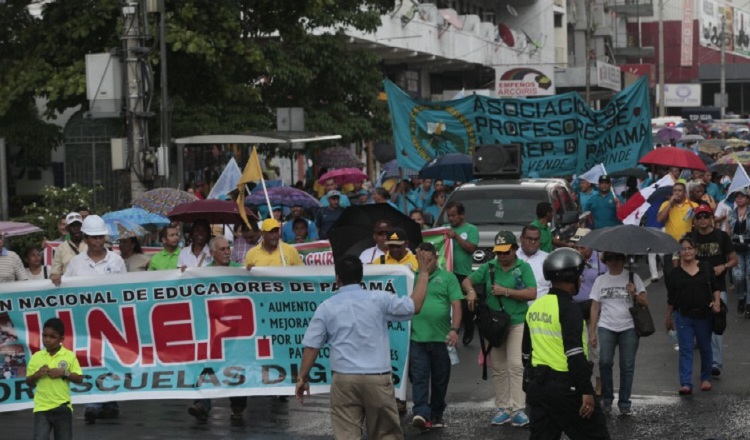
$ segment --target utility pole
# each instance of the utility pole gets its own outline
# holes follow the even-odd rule
[[[659,102],[658,113],[660,117],[665,117],[665,77],[664,66],[665,62],[664,57],[664,28],[663,17],[664,13],[663,8],[663,0],[659,0],[658,9],[658,42],[659,46],[658,55],[658,67],[659,75],[658,79],[659,83]]]
[[[585,67],[586,70],[585,75],[585,100],[587,105],[591,105],[591,96],[590,98],[591,90],[591,49],[592,43],[591,39],[592,17],[592,8],[594,0],[587,0],[586,17],[585,44],[585,54],[586,58]]]
[[[169,103],[169,97],[167,85],[167,56],[166,33],[166,8],[163,0],[159,0],[158,6],[160,15],[159,29],[160,51],[160,73],[161,95],[161,138],[160,146],[162,154],[158,155],[158,160],[165,162],[159,164],[162,171],[165,183],[169,176],[169,150],[171,142],[171,123]]]
[[[728,98],[726,94],[726,45],[727,41],[726,28],[726,15],[722,14],[721,21],[721,31],[720,38],[721,42],[720,59],[720,96],[721,94],[720,103],[720,119],[725,119],[725,115]]]
[[[128,145],[128,153],[131,176],[131,196],[133,200],[147,190],[142,182],[144,175],[143,155],[148,149],[148,127],[145,98],[145,89],[143,63],[143,57],[145,48],[144,39],[141,33],[141,17],[142,9],[139,0],[127,0],[123,10],[124,19],[123,26],[124,33],[122,37],[124,49],[125,66],[126,121]]]

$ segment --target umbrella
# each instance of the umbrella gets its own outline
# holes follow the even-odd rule
[[[123,219],[109,219],[103,218],[108,231],[109,240],[114,241],[120,239],[135,237],[142,237],[147,235],[150,233],[145,228],[129,220]]]
[[[700,151],[700,148],[698,154],[697,152],[698,157],[702,160],[705,165],[709,166],[713,164],[716,160],[708,154]]]
[[[628,168],[614,172],[609,174],[610,177],[634,177],[641,180],[645,180],[648,176],[648,172],[638,167],[631,167],[633,168]]]
[[[579,245],[602,251],[615,252],[628,255],[645,255],[651,253],[671,254],[680,250],[680,244],[671,236],[654,228],[631,225],[620,225],[594,230],[579,241]]]
[[[702,141],[706,139],[701,135],[697,134],[696,134],[690,134],[682,136],[681,141],[682,142],[693,142]]]
[[[410,248],[415,248],[422,240],[421,230],[419,225],[401,212],[386,203],[380,203],[347,207],[328,232],[334,258],[345,255],[359,255],[362,250],[375,244],[372,238],[375,222],[384,219],[389,220],[393,226],[403,229],[407,233]]]
[[[712,143],[706,143],[709,141],[701,141],[698,146],[699,152],[709,154],[717,154],[721,152],[721,145]]]
[[[360,166],[362,164],[359,158],[347,148],[341,147],[330,147],[320,152],[316,160],[318,166],[322,167],[339,169],[337,168],[351,168]]]
[[[512,31],[505,23],[499,23],[498,26],[498,35],[502,42],[509,47],[515,47],[515,39]]]
[[[126,220],[138,225],[154,225],[161,226],[170,224],[170,220],[166,217],[161,215],[149,212],[141,208],[134,207],[107,213],[101,217],[105,220]]]
[[[343,168],[330,171],[324,174],[319,178],[319,182],[323,183],[329,179],[333,179],[337,185],[342,185],[350,183],[358,183],[368,179],[368,175],[356,168]]]
[[[682,136],[682,132],[676,128],[670,127],[665,127],[658,130],[655,136],[660,140],[664,142],[668,142],[671,140],[679,140]]]
[[[383,177],[386,179],[398,177],[398,178],[418,176],[418,171],[408,168],[399,167],[396,159],[394,159],[383,165],[382,170],[384,174]]]
[[[465,154],[455,153],[450,153],[436,157],[421,168],[419,172],[419,177],[425,179],[441,179],[465,182],[473,180],[473,162],[471,157]]]
[[[170,219],[183,222],[194,222],[200,220],[204,220],[212,224],[235,224],[243,222],[236,202],[211,199],[209,200],[197,200],[192,202],[184,203],[179,205],[167,214]],[[247,207],[243,207],[248,218],[257,221],[256,217]]]
[[[164,216],[170,211],[180,204],[197,200],[197,197],[186,192],[170,188],[158,188],[153,190],[148,191],[135,199],[132,204],[135,207],[141,208],[149,212],[158,214]]]
[[[267,190],[269,199],[272,205],[295,206],[300,206],[304,208],[313,208],[321,206],[319,201],[306,192],[293,187],[274,187]],[[245,199],[245,204],[266,205],[266,200],[263,191],[257,186],[250,196]]]
[[[712,172],[716,172],[723,175],[733,176],[736,171],[739,164],[742,164],[746,171],[750,166],[750,152],[737,152],[729,154],[718,159],[710,168]]]
[[[0,221],[0,234],[6,237],[19,236],[35,233],[44,231],[42,229],[32,224],[24,222],[4,221]]]
[[[639,160],[641,164],[665,166],[670,167],[672,166],[687,169],[692,169],[704,171],[708,169],[698,156],[691,151],[682,149],[675,147],[662,147],[655,149],[648,153]]]

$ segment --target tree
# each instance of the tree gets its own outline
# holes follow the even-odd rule
[[[384,105],[376,100],[381,78],[378,59],[370,54],[348,49],[342,30],[347,27],[372,31],[380,24],[380,16],[393,6],[393,0],[238,0],[217,2],[212,0],[182,0],[167,2],[168,82],[172,108],[172,133],[174,137],[205,134],[274,129],[276,107],[300,106],[306,108],[306,129],[342,134],[344,143],[372,137],[387,129]],[[85,54],[120,50],[122,29],[121,2],[117,0],[68,0],[45,3],[41,17],[32,17],[28,10],[29,0],[8,0],[0,10],[0,101],[0,136],[6,136],[9,142],[47,150],[60,140],[59,130],[34,115],[34,98],[46,99],[46,118],[78,104],[86,109]],[[152,140],[158,138],[158,120],[150,124]],[[153,51],[148,59],[157,69],[158,57]],[[312,35],[315,29],[328,29],[327,35]],[[151,17],[150,30],[155,30],[155,17]],[[157,83],[152,96],[160,96]]]

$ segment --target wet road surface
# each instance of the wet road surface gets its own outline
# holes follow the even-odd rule
[[[637,359],[631,416],[618,416],[616,408],[608,418],[608,425],[613,439],[681,439],[750,439],[750,345],[747,341],[750,330],[750,320],[735,314],[736,298],[730,291],[728,326],[724,339],[724,371],[720,379],[714,381],[713,392],[700,392],[698,384],[698,351],[695,352],[694,380],[696,385],[692,396],[678,397],[677,354],[663,327],[666,299],[664,284],[660,281],[647,287],[657,333],[640,341]],[[80,439],[108,439],[117,440],[154,439],[332,439],[329,417],[327,395],[310,396],[302,406],[293,399],[285,403],[270,397],[251,398],[242,425],[231,425],[229,417],[228,399],[214,399],[214,409],[207,423],[199,423],[186,413],[191,400],[162,400],[121,402],[121,414],[118,419],[100,420],[94,425],[84,425],[82,405],[76,405],[74,413],[74,437]],[[424,439],[528,439],[528,429],[505,426],[495,427],[488,424],[494,410],[491,382],[481,380],[481,369],[476,363],[478,344],[475,340],[469,347],[460,347],[461,363],[453,368],[447,401],[449,406],[445,414],[446,428],[422,433],[408,425],[410,417],[403,417],[405,438]],[[23,411],[0,413],[0,439],[14,439],[30,438],[32,431],[32,411]],[[615,389],[619,380],[615,366]]]

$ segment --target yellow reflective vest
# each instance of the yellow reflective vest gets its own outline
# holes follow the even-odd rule
[[[587,343],[587,331],[585,322],[583,322],[582,337],[582,346],[573,348],[566,352],[563,342],[562,324],[561,324],[558,295],[548,294],[538,299],[530,306],[526,316],[526,323],[531,341],[531,360],[534,367],[543,365],[560,372],[568,372],[568,357],[583,352],[588,360]],[[570,307],[578,307],[578,305],[570,302]]]

